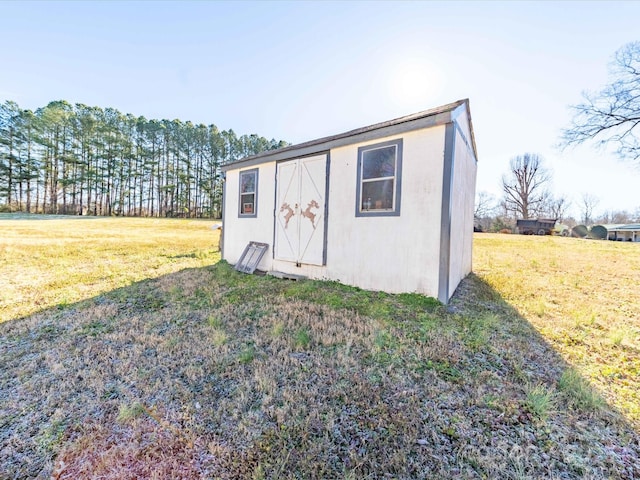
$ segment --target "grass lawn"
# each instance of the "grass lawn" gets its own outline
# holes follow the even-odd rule
[[[640,244],[604,241],[588,241],[558,237],[537,237],[493,235],[480,235],[475,237],[474,258],[474,271],[494,289],[512,306],[572,365],[614,406],[623,412],[625,416],[640,426]]]
[[[464,281],[449,307],[415,294],[391,295],[347,287],[331,282],[296,282],[239,274],[217,257],[217,237],[209,222],[133,219],[18,220],[0,216],[1,304],[0,357],[0,478],[211,478],[234,479],[321,478],[640,478],[639,354],[640,350],[640,245],[544,237],[477,235],[474,248],[474,274]]]
[[[0,322],[26,315],[55,306],[61,307],[144,279],[154,278],[186,268],[209,265],[220,257],[217,251],[218,232],[210,229],[214,222],[188,220],[52,216],[0,214],[0,315]]]

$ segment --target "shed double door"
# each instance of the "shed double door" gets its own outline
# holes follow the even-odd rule
[[[327,155],[323,154],[279,163],[277,167],[277,199],[275,215],[275,227],[274,258],[299,264],[323,265],[325,258],[324,244],[327,173]]]

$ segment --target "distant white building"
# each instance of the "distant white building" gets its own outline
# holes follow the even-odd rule
[[[636,242],[640,242],[640,224],[618,224],[614,225],[603,225],[607,230],[608,234],[607,238],[610,240],[629,241]]]
[[[477,157],[468,100],[462,100],[444,106],[374,125],[245,158],[222,166],[225,177],[223,217],[223,259],[232,264],[237,263],[250,240],[269,245],[258,266],[260,270],[302,275],[310,278],[334,280],[348,285],[394,293],[415,292],[434,297],[446,304],[460,282],[472,269],[472,245]]]

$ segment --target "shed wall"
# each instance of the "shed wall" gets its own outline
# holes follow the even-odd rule
[[[477,168],[477,162],[471,146],[469,137],[465,135],[466,129],[456,128],[454,155],[452,195],[450,251],[449,284],[449,296],[451,296],[462,279],[472,271],[472,252],[475,191]]]
[[[257,214],[255,218],[238,218],[239,176],[241,171],[256,167],[227,171],[225,183],[224,222],[223,226],[224,242],[223,250],[224,257],[229,263],[234,264],[238,261],[248,243],[254,241],[265,243],[269,245],[269,249],[260,262],[258,269],[267,271],[271,269],[273,253],[274,217],[275,187],[275,178],[276,166],[275,161],[259,165],[258,183]]]
[[[444,125],[424,130],[402,134],[403,150],[400,216],[383,217],[356,217],[357,153],[359,147],[394,140],[401,137],[387,137],[331,150],[331,171],[328,214],[329,218],[327,260],[327,269],[322,273],[326,278],[367,289],[383,290],[390,292],[416,292],[437,296],[442,180],[442,164],[444,144]]]

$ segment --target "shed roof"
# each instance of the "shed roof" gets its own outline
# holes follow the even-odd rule
[[[221,166],[222,171],[252,166],[268,162],[282,160],[315,153],[333,148],[404,132],[449,123],[456,119],[459,115],[466,113],[471,136],[469,140],[477,162],[477,154],[470,112],[468,99],[464,99],[438,107],[402,117],[330,136],[302,143],[264,152],[227,163]]]

